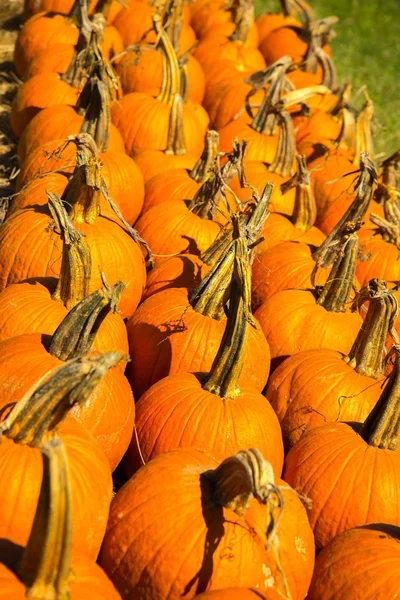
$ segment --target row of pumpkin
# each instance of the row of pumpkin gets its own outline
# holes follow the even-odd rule
[[[0,405],[3,409],[0,482],[1,533],[13,555],[1,567],[5,597],[53,598],[170,599],[185,597],[291,599],[391,598],[398,588],[398,577],[381,564],[398,559],[397,467],[399,358],[397,325],[398,237],[397,153],[375,168],[371,137],[372,103],[368,96],[361,111],[352,107],[350,83],[338,88],[329,46],[334,17],[318,20],[302,0],[283,1],[281,14],[266,14],[255,20],[252,1],[197,0],[186,6],[179,0],[154,3],[131,1],[127,7],[105,0],[91,3],[88,17],[86,0],[26,0],[26,18],[15,47],[15,68],[22,81],[11,110],[11,123],[18,140],[20,172],[0,235]]]

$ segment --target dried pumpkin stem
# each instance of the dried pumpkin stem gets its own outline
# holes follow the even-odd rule
[[[284,16],[289,17],[295,17],[297,13],[300,17],[301,21],[307,29],[309,25],[314,19],[314,14],[312,9],[307,3],[302,0],[281,0],[281,9]]]
[[[206,472],[202,477],[211,485],[213,504],[232,510],[239,516],[244,516],[253,498],[261,504],[266,506],[267,510],[266,549],[271,551],[274,555],[287,598],[291,597],[287,581],[281,565],[279,539],[277,534],[284,509],[284,502],[281,491],[276,484],[272,467],[263,457],[259,450],[253,448],[249,450],[242,451],[226,459],[214,470]]]
[[[71,496],[67,455],[63,442],[56,438],[45,443],[42,448],[43,468],[43,476],[37,508],[29,539],[25,549],[18,569],[21,580],[27,588],[27,597],[31,600],[42,600],[46,598],[69,598],[69,587],[71,552],[72,526]]]
[[[173,105],[176,95],[180,93],[180,70],[177,56],[169,36],[163,28],[161,16],[156,12],[153,16],[153,26],[157,35],[158,42],[157,46],[163,54],[163,75],[160,93],[157,97],[158,100],[166,104]]]
[[[285,56],[274,63],[266,73],[268,76],[262,86],[269,82],[269,86],[265,93],[264,98],[257,112],[252,121],[251,127],[259,133],[271,136],[274,135],[277,124],[276,111],[272,110],[281,100],[282,93],[286,88],[286,75],[292,64],[292,58]],[[251,90],[250,96],[254,93]],[[259,89],[258,85],[255,89]]]
[[[268,169],[271,172],[284,176],[288,176],[292,174],[296,146],[293,120],[287,111],[283,108],[279,108],[276,112],[277,117],[280,130],[279,133],[278,145],[274,160]]]
[[[316,218],[316,208],[311,186],[309,173],[308,173],[305,156],[297,154],[296,157],[298,168],[297,172],[288,181],[281,184],[281,191],[284,196],[291,188],[295,187],[295,201],[293,214],[291,219],[295,227],[300,230],[306,232],[314,225]]]
[[[206,132],[205,143],[202,155],[191,170],[189,172],[189,176],[198,183],[204,182],[209,170],[214,163],[216,158],[219,154],[219,135],[215,130],[210,130]]]
[[[393,369],[388,382],[385,387],[377,403],[367,418],[363,425],[361,432],[363,439],[371,446],[394,451],[397,450],[400,431],[400,346],[394,346],[395,358]]]
[[[350,101],[352,86],[351,81],[346,81],[342,87],[336,93],[338,96],[338,100],[331,112],[332,116],[336,117],[341,124],[341,130],[336,142],[337,149],[348,150],[353,148],[356,136],[356,110],[351,106]]]
[[[221,397],[225,400],[240,394],[239,381],[240,375],[243,367],[244,347],[248,324],[254,325],[254,320],[251,313],[250,303],[251,291],[251,266],[249,261],[246,241],[240,235],[238,220],[234,220],[235,228],[234,239],[228,256],[233,255],[233,272],[229,288],[229,309],[227,323],[221,343],[209,373],[202,387],[206,390]]]
[[[182,155],[186,154],[186,145],[183,126],[183,101],[180,94],[176,94],[173,101],[170,112],[168,128],[167,146],[164,154],[175,155]]]
[[[55,368],[40,379],[13,408],[11,412],[0,425],[0,439],[2,434],[18,443],[39,448],[47,438],[54,436],[53,431],[66,416],[70,408],[75,404],[83,405],[94,388],[109,369],[128,359],[122,352],[109,352],[109,353],[75,359]]]
[[[371,161],[373,161],[373,143],[372,138],[371,125],[374,114],[374,109],[373,102],[367,97],[365,104],[357,119],[356,128],[356,149],[355,156],[353,163],[356,167],[361,166],[361,156],[366,153],[369,155]]]
[[[337,257],[334,262],[327,281],[323,287],[318,299],[316,302],[330,312],[346,312],[348,309],[348,304],[354,287],[354,283],[358,254],[358,235],[356,232],[344,237],[343,241],[339,249]]]
[[[357,310],[364,302],[368,302],[368,310],[365,319],[354,343],[348,355],[344,357],[345,362],[359,373],[378,380],[384,371],[383,359],[387,337],[394,327],[398,314],[398,301],[391,291],[387,289],[386,283],[377,279],[372,279],[365,287],[361,289],[354,302],[353,309]]]
[[[57,229],[60,233],[63,244],[60,273],[56,289],[52,296],[53,299],[62,302],[67,309],[71,310],[74,306],[88,295],[91,276],[91,260],[90,249],[84,242],[84,235],[76,230],[72,225],[63,206],[60,198],[55,194],[47,191],[48,199],[48,205]]]
[[[116,312],[118,303],[122,292],[126,285],[125,283],[119,281],[113,287],[105,286],[100,290],[95,291],[77,304],[66,316],[53,334],[51,343],[49,349],[49,353],[59,359],[64,361],[80,357],[89,352],[93,343],[95,337],[101,325],[106,317],[111,311]]]
[[[358,228],[369,206],[377,179],[376,169],[366,153],[362,153],[361,159],[359,176],[355,185],[356,197],[345,213],[318,249],[313,253],[313,259],[321,266],[325,268],[329,267],[335,259],[337,246],[344,235],[350,233]]]
[[[316,73],[319,64],[322,68],[323,74],[322,84],[331,89],[336,89],[336,70],[330,57],[324,52],[323,48],[333,37],[332,26],[338,21],[338,17],[327,17],[327,18],[316,21],[310,25],[308,32],[309,39],[308,46],[303,63],[305,72]]]
[[[238,41],[244,43],[246,42],[250,29],[254,22],[255,11],[254,2],[251,0],[233,0],[228,9],[231,14],[233,23],[235,24],[235,31],[227,38],[231,41]]]
[[[88,73],[91,69],[95,58],[92,51],[91,44],[92,40],[99,34],[100,27],[93,24],[88,17],[87,6],[87,0],[80,0],[74,4],[69,17],[73,11],[72,21],[79,26],[79,37],[70,63],[64,74],[61,75],[61,79],[73,87],[80,89],[83,85],[87,78]]]

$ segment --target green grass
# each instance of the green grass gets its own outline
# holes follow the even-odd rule
[[[377,157],[381,154],[387,155],[400,148],[400,128],[398,123],[400,113],[400,0],[308,0],[318,18],[335,15],[341,19],[335,27],[337,35],[331,45],[339,82],[349,77],[353,83],[355,92],[363,86],[367,87],[369,95],[374,102],[375,109],[374,140]],[[276,10],[275,0],[256,0],[258,13],[267,10]],[[356,104],[360,104],[360,99]]]

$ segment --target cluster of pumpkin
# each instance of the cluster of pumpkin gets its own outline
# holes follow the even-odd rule
[[[75,0],[25,0],[26,21],[15,44],[15,69],[23,82],[12,105],[11,123],[18,140],[19,176],[0,235],[0,430],[1,598],[142,599],[161,600],[198,597],[212,600],[394,598],[400,588],[398,571],[400,529],[398,436],[400,427],[400,355],[397,329],[400,232],[399,192],[396,177],[399,153],[374,166],[371,137],[372,104],[368,96],[361,111],[351,106],[351,85],[337,86],[329,45],[334,17],[318,20],[303,0],[282,0],[282,12],[254,18],[253,0],[171,0],[118,2]]]

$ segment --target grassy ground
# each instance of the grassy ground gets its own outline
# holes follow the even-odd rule
[[[365,84],[375,105],[375,151],[386,155],[400,148],[400,128],[398,124],[400,116],[400,54],[399,50],[400,32],[400,0],[337,0],[308,0],[318,18],[335,15],[341,20],[335,27],[337,35],[331,45],[340,83],[346,78],[350,78],[356,90]],[[276,8],[275,0],[256,0],[258,12]]]

